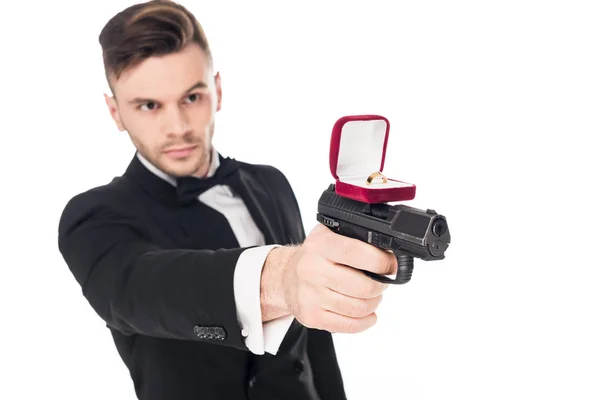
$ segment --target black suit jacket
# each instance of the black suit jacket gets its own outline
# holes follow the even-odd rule
[[[122,359],[129,369],[137,397],[144,400],[255,399],[341,400],[346,399],[331,334],[325,331],[309,329],[294,321],[283,342],[277,355],[253,355],[245,345],[237,319],[233,288],[233,277],[237,260],[244,249],[239,247],[224,217],[199,201],[183,207],[178,203],[174,187],[152,173],[134,156],[125,173],[107,184],[76,195],[67,204],[60,219],[58,243],[63,257],[93,309],[106,323]],[[288,244],[303,242],[305,235],[296,198],[285,176],[273,166],[240,163],[241,196],[269,244]]]

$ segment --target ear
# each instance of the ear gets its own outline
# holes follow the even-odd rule
[[[115,98],[107,95],[108,94],[104,94],[106,104],[109,110],[110,114],[117,126],[119,130],[120,131],[124,131],[125,129],[120,116]]]
[[[217,97],[216,111],[221,111],[222,95],[221,80],[219,71],[217,72],[215,76],[215,85]]]

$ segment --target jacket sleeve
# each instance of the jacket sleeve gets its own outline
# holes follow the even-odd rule
[[[315,381],[315,385],[321,399],[324,400],[347,400],[342,375],[339,366],[334,345],[332,334],[328,331],[315,329],[308,329],[308,356],[313,370],[313,374]]]
[[[59,223],[58,242],[59,249],[66,263],[82,289],[83,294],[95,311],[110,327],[128,335],[136,333],[155,337],[209,342],[248,351],[237,319],[233,285],[235,268],[238,259],[245,248],[218,250],[163,249],[150,241],[143,225],[132,215],[113,204],[99,200],[98,193],[86,192],[71,199],[64,209]]]

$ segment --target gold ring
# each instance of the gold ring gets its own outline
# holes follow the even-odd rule
[[[373,173],[367,178],[367,185],[370,185],[375,177],[377,176],[381,176],[384,184],[388,182],[388,181],[387,177],[380,172],[378,171],[377,171]]]

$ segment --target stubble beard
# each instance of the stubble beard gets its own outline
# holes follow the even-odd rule
[[[162,152],[169,146],[162,146],[154,151],[150,151],[140,143],[134,143],[139,152],[155,166],[167,174],[173,177],[193,176],[202,177],[207,173],[211,162],[212,148],[212,139],[214,132],[214,121],[208,128],[208,135],[203,135],[197,141],[195,137],[186,137],[183,144],[179,145],[192,144],[197,146],[189,157],[178,160],[174,160]]]

